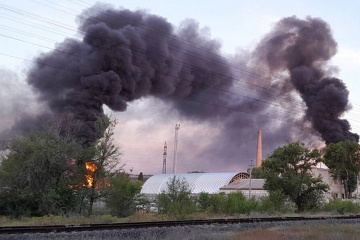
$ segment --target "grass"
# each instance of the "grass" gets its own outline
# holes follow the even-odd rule
[[[136,213],[128,218],[129,223],[130,222],[141,222],[162,221],[169,221],[178,220],[174,217],[168,216],[168,215],[153,213],[140,212],[136,212]],[[198,213],[194,213],[186,216],[186,220],[207,219],[225,218],[234,217],[232,218],[241,217],[245,217],[245,215],[240,216],[231,216],[224,214],[214,214]]]
[[[108,215],[94,215],[90,217],[80,216],[54,216],[54,215],[39,217],[24,217],[19,219],[2,216],[0,216],[0,226],[33,226],[56,225],[74,225],[85,224],[108,223],[136,222],[146,222],[159,221],[176,220],[176,218],[165,215],[155,213],[137,212],[135,214],[127,218],[119,218],[114,216]],[[330,215],[333,216],[333,213],[326,212],[322,213],[300,214],[278,214],[266,214],[253,212],[249,215],[241,214],[230,215],[222,214],[213,214],[197,213],[191,214],[186,217],[186,220],[205,219],[232,218],[239,218],[250,217],[257,218],[264,217],[276,217],[280,216],[284,217],[289,216],[326,216]]]
[[[116,223],[127,222],[129,219],[115,217],[110,215],[95,215],[90,217],[78,216],[68,216],[70,217],[62,216],[57,216],[49,215],[51,216],[35,217],[26,217],[18,219],[13,219],[6,217],[0,216],[0,226],[33,226],[56,225],[74,225],[85,224],[106,223]]]
[[[3,216],[0,216],[0,226],[33,226],[56,225],[75,225],[84,224],[107,223],[136,222],[167,221],[165,220],[176,220],[175,218],[163,214],[140,212],[136,212],[135,214],[127,218],[119,218],[108,214],[96,215],[96,214],[90,217],[80,216],[54,216],[54,215],[39,217],[25,217],[17,219]],[[323,211],[299,213],[287,213],[285,214],[277,212],[269,213],[251,212],[248,214],[234,214],[230,215],[226,214],[202,213],[199,212],[187,215],[185,220],[204,219],[229,218],[239,218],[250,217],[254,218],[269,217],[277,217],[314,216],[328,216],[343,215],[344,213],[358,213],[359,205],[348,202],[334,201],[324,206]]]
[[[332,224],[317,224],[315,225],[297,226],[293,226],[286,228],[255,229],[239,233],[223,240],[239,240],[237,239],[246,240],[264,239],[271,240],[285,239],[300,240],[308,239],[321,240],[345,240],[360,239],[360,229],[357,225],[353,224],[349,225],[337,224],[338,225]]]
[[[354,203],[350,201],[345,201],[338,199],[334,199],[336,200],[333,200],[323,206],[323,211],[330,212],[332,211],[340,214],[351,213],[359,213],[360,211],[360,205],[356,203]]]
[[[173,220],[177,220],[173,217],[168,216],[163,214],[140,212],[136,212],[135,214],[127,218],[119,218],[114,216],[108,215],[94,215],[90,217],[80,216],[54,216],[54,215],[39,217],[24,217],[19,219],[2,216],[0,216],[0,226],[33,226],[56,225],[75,225],[84,224],[107,223],[136,222],[168,221]],[[265,217],[270,216],[263,214],[253,214],[249,215],[239,214],[233,215],[219,214],[215,214],[195,213],[187,216],[185,220],[206,219],[229,218],[258,217]]]

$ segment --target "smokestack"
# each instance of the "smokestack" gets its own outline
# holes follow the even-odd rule
[[[258,134],[257,150],[256,161],[256,168],[261,167],[262,163],[262,133],[259,129]]]

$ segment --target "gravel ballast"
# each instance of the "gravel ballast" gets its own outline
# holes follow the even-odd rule
[[[132,239],[155,240],[167,240],[185,239],[190,240],[209,239],[220,239],[232,236],[242,231],[258,228],[284,228],[296,225],[337,224],[360,224],[360,219],[355,219],[335,220],[331,220],[298,221],[294,222],[274,222],[252,223],[228,224],[217,224],[194,226],[186,226],[172,227],[154,228],[140,229],[112,230],[94,231],[72,232],[48,233],[18,234],[4,234],[0,235],[0,240],[31,240],[35,239],[40,240],[61,240],[65,239],[104,240],[116,240],[120,239],[128,240]]]

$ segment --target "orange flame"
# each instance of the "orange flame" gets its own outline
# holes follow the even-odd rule
[[[84,184],[82,185],[89,188],[93,186],[93,177],[90,175],[85,175],[87,184]]]
[[[91,172],[95,172],[97,170],[97,166],[95,164],[88,162],[86,162],[85,165],[87,170]]]
[[[97,166],[95,164],[88,162],[85,163],[86,168],[90,173],[85,175],[87,184],[83,184],[84,187],[88,187],[89,188],[93,186],[94,179],[91,173],[92,173],[96,171],[97,170]]]

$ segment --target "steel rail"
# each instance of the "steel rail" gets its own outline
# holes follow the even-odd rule
[[[126,229],[130,229],[162,227],[166,227],[198,225],[223,224],[232,224],[251,223],[274,222],[299,221],[329,220],[358,219],[360,219],[360,215],[349,215],[347,216],[333,216],[297,217],[277,217],[255,218],[234,218],[214,219],[194,220],[172,221],[141,222],[125,223],[99,224],[64,225],[29,226],[18,226],[0,227],[0,234],[12,234],[35,233],[66,232],[83,231],[96,231],[107,230]]]

